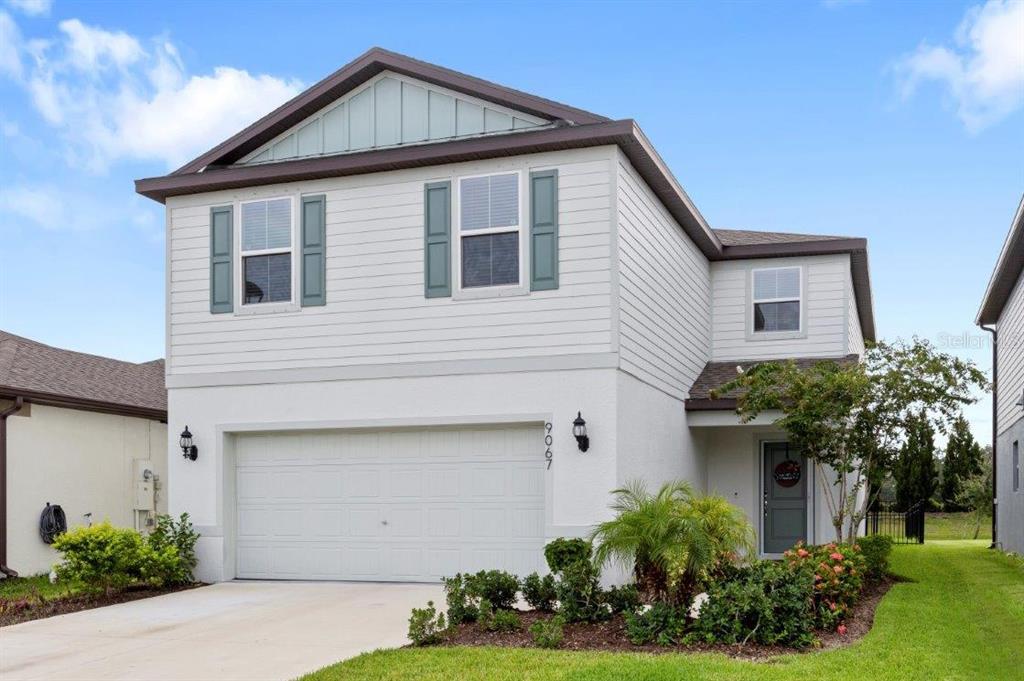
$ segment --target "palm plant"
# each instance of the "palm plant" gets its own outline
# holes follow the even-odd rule
[[[615,561],[633,570],[639,590],[650,600],[689,601],[696,587],[723,559],[733,558],[752,545],[753,530],[740,511],[720,497],[698,495],[686,481],[667,482],[654,494],[650,494],[642,482],[636,481],[612,492],[616,496],[611,506],[617,517],[599,525],[591,536],[596,546],[595,561],[601,565]]]

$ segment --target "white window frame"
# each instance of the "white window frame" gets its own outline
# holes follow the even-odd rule
[[[529,270],[527,261],[528,253],[527,244],[528,202],[526,180],[527,173],[521,168],[511,168],[482,173],[460,175],[453,177],[453,238],[454,242],[452,250],[453,259],[452,268],[456,284],[453,298],[461,299],[486,298],[508,296],[527,295],[529,291],[527,278]],[[502,227],[473,230],[463,233],[461,222],[461,185],[463,180],[513,174],[517,176],[518,196],[518,225],[514,227]],[[518,232],[519,264],[518,283],[514,284],[480,287],[463,288],[462,257],[462,241],[464,237],[478,236]]]
[[[299,282],[297,271],[298,262],[296,245],[298,236],[297,194],[288,194],[253,198],[235,202],[236,225],[234,230],[235,244],[235,265],[237,273],[236,300],[237,314],[247,314],[298,310],[296,288]],[[276,248],[247,251],[243,250],[242,225],[242,205],[272,201],[289,199],[291,221],[290,228],[290,246],[286,248]],[[245,303],[245,282],[244,259],[248,257],[279,254],[289,253],[291,257],[290,300],[259,303]]]
[[[753,340],[766,338],[773,339],[798,338],[806,335],[805,267],[797,264],[782,264],[769,267],[751,268],[748,273],[747,292],[747,340]],[[794,330],[755,330],[755,304],[764,303],[793,302],[795,298],[789,297],[759,299],[755,297],[755,279],[756,273],[770,271],[785,270],[794,269],[798,270],[799,288],[797,299],[799,320],[798,328]]]

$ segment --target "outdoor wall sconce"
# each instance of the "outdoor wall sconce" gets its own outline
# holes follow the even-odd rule
[[[578,443],[578,447],[581,452],[586,452],[589,447],[589,439],[586,428],[586,423],[579,411],[577,416],[573,422],[573,434]]]
[[[192,436],[187,425],[181,434],[179,443],[183,453],[183,457],[192,461],[196,460],[198,456],[198,447],[193,442]]]

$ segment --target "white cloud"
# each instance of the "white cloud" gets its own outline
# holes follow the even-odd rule
[[[20,184],[0,189],[0,214],[5,227],[29,226],[50,231],[65,230],[82,231],[99,227],[99,216],[104,214],[102,206],[96,205],[94,201],[80,197],[73,199],[65,191],[49,185],[36,186]]]
[[[69,163],[100,172],[120,160],[160,161],[172,169],[226,138],[300,92],[302,83],[220,65],[207,74],[189,75],[174,44],[165,39],[142,40],[122,31],[111,31],[70,19],[59,23],[59,34],[50,40],[17,41],[13,61],[7,63],[0,47],[0,70],[23,84],[34,106],[43,119],[61,133]],[[4,31],[3,16],[0,12],[0,31]],[[14,64],[22,69],[14,74]]]
[[[21,78],[23,70],[20,52],[22,41],[19,29],[13,19],[6,12],[0,11],[0,75],[4,75],[16,80]]]
[[[24,13],[31,16],[43,16],[48,15],[52,6],[52,0],[6,0],[7,5]]]
[[[923,81],[935,81],[944,84],[955,105],[958,116],[970,132],[976,132],[998,121],[1024,105],[1024,0],[990,0],[982,6],[971,7],[954,34],[955,47],[939,46],[922,43],[915,52],[904,57],[896,63],[896,70],[902,80],[903,97],[911,97]]]

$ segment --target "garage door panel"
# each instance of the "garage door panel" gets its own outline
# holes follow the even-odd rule
[[[441,576],[483,569],[505,569],[521,575],[543,569],[544,499],[543,434],[539,427],[510,426],[388,431],[326,431],[237,437],[237,573],[244,578],[434,581]]]

